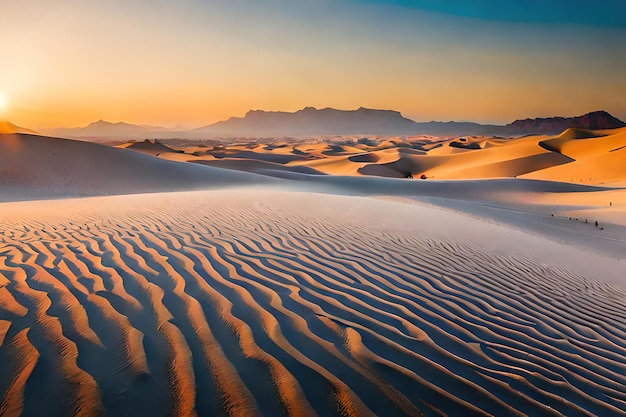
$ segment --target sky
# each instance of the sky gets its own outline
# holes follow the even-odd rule
[[[294,111],[307,106],[352,109],[362,107],[397,110],[414,121],[447,120],[505,123],[528,117],[573,116],[602,109],[626,121],[626,2],[622,0],[392,0],[53,0],[0,0],[0,118],[31,129],[83,126],[100,119],[150,125],[198,127],[234,116],[242,116],[250,109]]]

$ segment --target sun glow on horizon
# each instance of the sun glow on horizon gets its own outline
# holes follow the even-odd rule
[[[7,109],[8,105],[8,100],[6,94],[2,91],[0,91],[0,112],[4,111]]]

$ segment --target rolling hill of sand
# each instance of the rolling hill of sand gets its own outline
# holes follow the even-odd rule
[[[523,416],[620,415],[626,412],[626,343],[626,285],[609,284],[607,278],[619,279],[622,262],[482,222],[468,222],[463,216],[425,207],[355,197],[234,190],[4,204],[0,240],[0,357],[0,412],[3,416],[184,415],[307,415]]]
[[[236,185],[275,183],[273,179],[248,173],[227,171],[200,165],[169,161],[142,154],[134,151],[85,142],[21,134],[0,135],[0,200],[15,199],[37,199],[49,197],[56,198],[66,196],[122,194],[200,189]]]
[[[612,131],[598,132],[570,129],[554,139],[547,140],[540,143],[543,147],[571,158],[574,162],[561,166],[550,166],[538,171],[525,174],[523,178],[529,178],[568,182],[578,182],[592,184],[626,184],[626,127]]]

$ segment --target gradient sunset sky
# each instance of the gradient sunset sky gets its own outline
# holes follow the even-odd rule
[[[0,0],[2,19],[0,27],[0,119],[33,128],[82,126],[98,119],[144,124],[196,127],[243,114],[250,109],[295,111],[307,106],[353,109],[360,107],[394,109],[415,120],[461,120],[506,123],[518,118],[561,115],[572,116],[603,109],[626,121],[626,0],[482,0],[466,1],[444,0],[204,0]]]

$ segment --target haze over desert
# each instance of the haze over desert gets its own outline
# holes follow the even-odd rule
[[[536,2],[532,5],[491,1],[444,2],[384,0],[175,2],[68,0],[55,3],[31,0],[2,5],[0,85],[0,417],[68,416],[626,416],[626,112],[625,5],[617,0]]]

